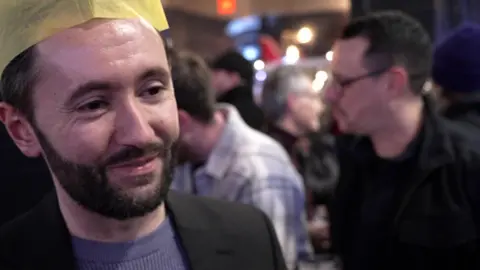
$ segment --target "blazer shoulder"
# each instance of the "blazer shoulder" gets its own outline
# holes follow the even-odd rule
[[[35,226],[35,214],[32,210],[28,212],[23,214],[6,223],[0,227],[0,247],[3,247],[7,243],[12,242],[16,242],[17,239],[25,235],[30,231],[28,228],[30,226]]]
[[[272,268],[268,266],[262,266],[263,269],[275,269],[282,270],[286,269],[285,262],[272,224],[264,212],[253,206],[217,200],[174,192],[170,192],[167,201],[167,208],[172,215],[177,227],[184,228],[188,228],[194,231],[208,231],[213,232],[218,235],[222,235],[227,239],[235,239],[230,244],[235,246],[240,257],[249,258],[252,256],[259,256],[263,258],[265,262],[271,262]]]
[[[16,254],[20,254],[27,249],[32,249],[38,242],[42,242],[51,238],[52,237],[51,233],[59,233],[59,227],[52,228],[50,225],[54,224],[59,218],[58,207],[55,206],[56,198],[54,195],[50,194],[45,197],[40,203],[30,210],[8,222],[0,227],[0,258],[4,259],[7,253],[11,256]]]
[[[236,245],[241,249],[240,253],[245,255],[245,259],[252,256],[258,256],[267,261],[271,261],[272,268],[263,265],[263,269],[268,269],[287,270],[285,262],[275,231],[271,222],[265,213],[257,208],[249,205],[220,201],[212,199],[189,196],[184,200],[194,206],[192,210],[197,212],[214,224],[205,223],[226,235],[235,235],[237,240]]]
[[[246,235],[254,232],[256,234],[268,231],[268,219],[264,213],[259,209],[249,205],[224,201],[174,192],[170,193],[168,202],[172,211],[177,218],[177,216],[182,220],[196,218],[195,223],[204,226],[212,226],[227,232],[236,234],[241,233]]]
[[[0,227],[0,269],[13,269],[16,264],[15,261],[22,257],[23,252],[30,243],[37,240],[32,233],[36,222],[33,219],[34,213],[28,212],[10,221]]]

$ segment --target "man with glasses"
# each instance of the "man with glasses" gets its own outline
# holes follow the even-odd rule
[[[331,222],[333,247],[343,262],[344,270],[361,269],[423,269],[478,269],[477,220],[479,216],[478,171],[480,156],[462,139],[466,137],[436,115],[423,88],[429,76],[431,65],[431,45],[428,35],[417,21],[399,12],[379,12],[354,20],[344,29],[342,37],[334,43],[334,58],[332,62],[332,78],[325,92],[326,99],[332,104],[333,115],[343,135],[337,140],[340,166],[340,177],[331,212]]]

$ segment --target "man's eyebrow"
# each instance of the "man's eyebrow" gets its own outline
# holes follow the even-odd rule
[[[117,89],[119,85],[111,81],[92,80],[82,84],[77,87],[67,99],[66,104],[69,106],[75,103],[75,101],[90,93],[95,92],[100,92]]]
[[[82,84],[77,87],[67,99],[66,104],[73,104],[77,100],[82,97],[90,93],[94,92],[111,91],[115,89],[119,89],[121,87],[120,83],[110,80],[93,80]],[[152,77],[157,77],[165,84],[169,83],[170,79],[170,74],[168,70],[164,68],[150,68],[140,74],[136,80],[136,83],[140,83],[145,80]]]
[[[169,70],[162,67],[158,67],[156,68],[152,68],[147,70],[140,75],[137,79],[137,83],[140,83],[145,80],[152,77],[157,77],[164,83],[166,83],[170,81],[170,75],[171,77]]]

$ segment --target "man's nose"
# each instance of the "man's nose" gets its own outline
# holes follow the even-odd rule
[[[123,107],[117,112],[115,121],[116,121],[115,129],[116,134],[115,138],[117,143],[122,145],[141,146],[150,143],[155,140],[155,132],[151,126],[149,117],[147,113],[142,111],[143,110],[134,104]]]

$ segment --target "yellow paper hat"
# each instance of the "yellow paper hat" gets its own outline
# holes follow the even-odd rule
[[[160,0],[0,0],[0,76],[9,62],[22,52],[33,45],[61,31],[83,23],[95,18],[127,19],[132,18],[142,18],[148,22],[159,31],[167,29],[168,25],[162,5]]]

